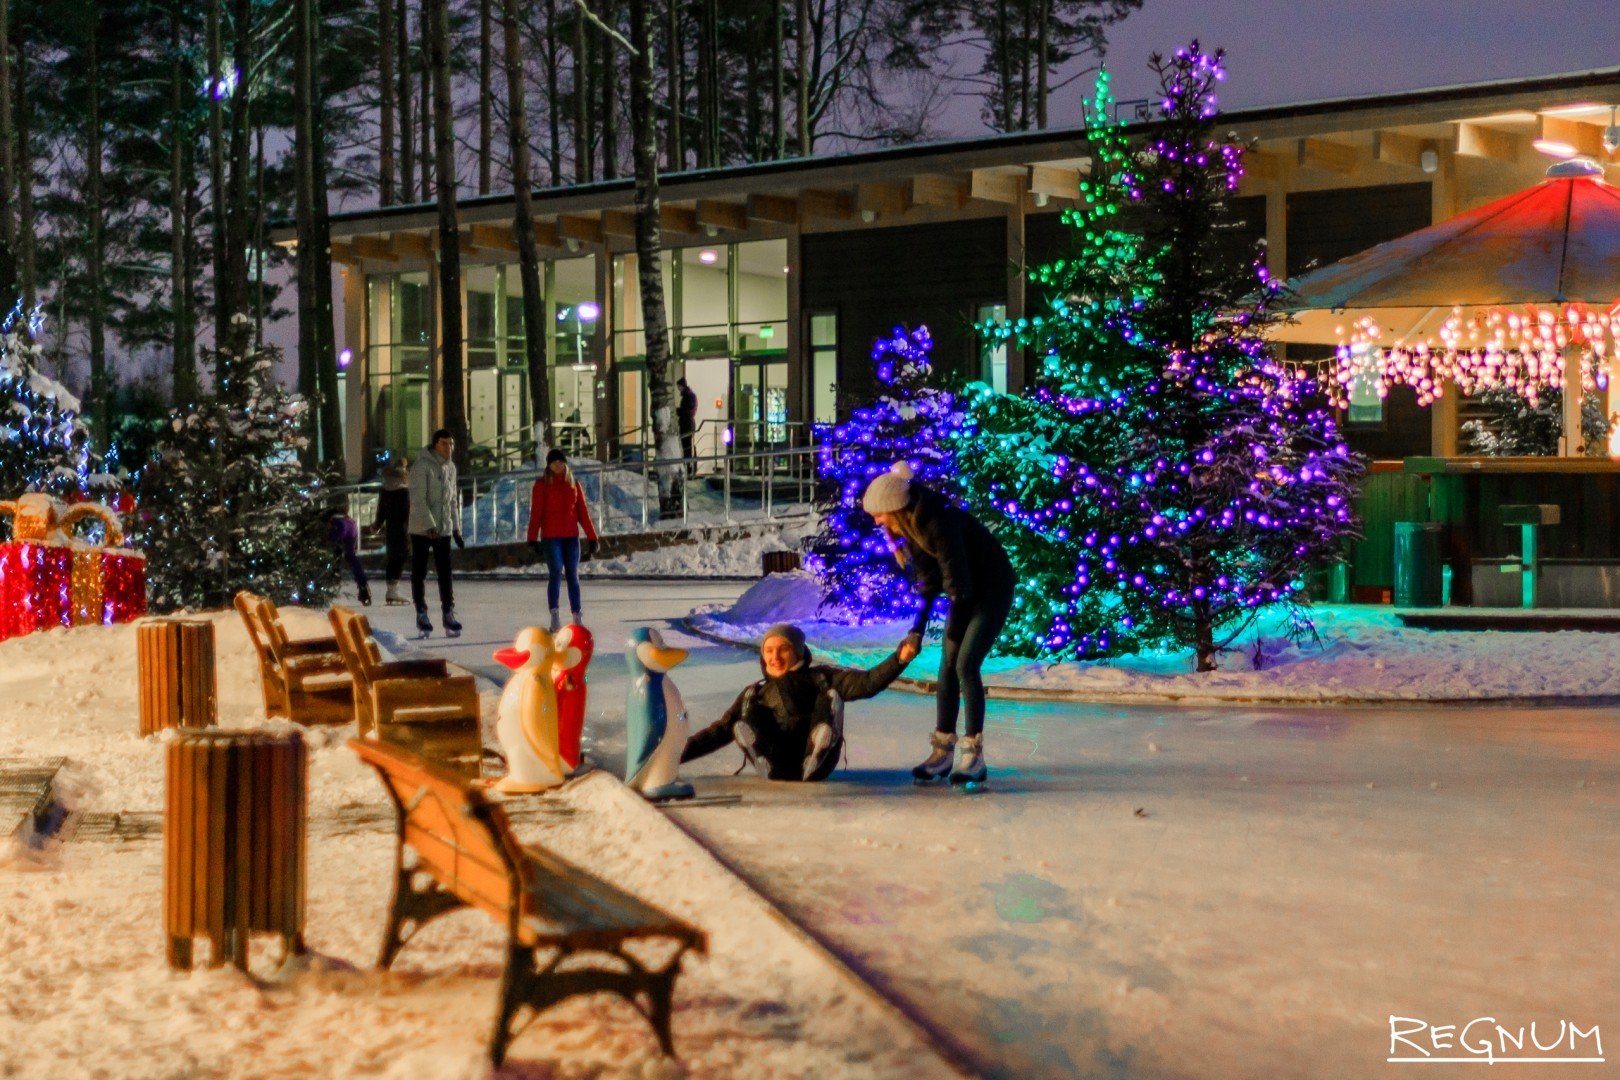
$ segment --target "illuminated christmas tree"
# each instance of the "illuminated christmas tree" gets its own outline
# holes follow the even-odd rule
[[[79,403],[70,393],[38,370],[40,351],[36,335],[25,334],[20,309],[14,309],[0,324],[0,499],[32,491],[45,492],[60,498],[86,491],[89,478],[89,431],[78,417]]]
[[[283,390],[274,380],[275,350],[265,349],[227,360],[217,392],[184,411],[175,411],[151,461],[141,470],[136,544],[147,552],[150,603],[154,611],[224,607],[241,588],[265,595],[277,603],[324,604],[337,591],[338,563],[325,538],[328,497],[324,478],[301,463],[309,421],[306,401]]]
[[[807,567],[823,581],[827,606],[861,622],[914,616],[921,600],[907,582],[883,533],[860,505],[869,481],[903,459],[912,466],[916,479],[938,491],[955,491],[948,440],[962,420],[953,393],[930,385],[932,340],[926,326],[910,331],[896,326],[891,336],[877,340],[871,352],[880,393],[873,405],[855,409],[847,422],[817,426],[818,470],[830,493],[820,508],[821,531],[810,540]]]
[[[1224,77],[1221,52],[1204,53],[1196,43],[1167,60],[1155,55],[1163,116],[1146,147],[1129,147],[1112,111],[1106,76],[1100,78],[1087,132],[1094,167],[1080,186],[1080,206],[1064,213],[1074,241],[1069,256],[1031,271],[1032,291],[1048,298],[1040,315],[1014,324],[981,328],[993,338],[1014,338],[1037,356],[1030,389],[1021,399],[998,396],[979,386],[964,404],[972,420],[955,453],[964,491],[1009,548],[1020,582],[1008,634],[1013,650],[1055,658],[1096,657],[1147,647],[1193,647],[1199,671],[1213,669],[1218,652],[1265,606],[1295,599],[1310,570],[1333,563],[1357,527],[1350,508],[1362,464],[1347,448],[1310,378],[1273,360],[1263,338],[1280,290],[1258,262],[1234,269],[1218,237],[1225,199],[1240,183],[1242,149],[1216,138],[1216,84]]]

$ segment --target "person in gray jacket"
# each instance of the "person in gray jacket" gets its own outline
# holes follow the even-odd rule
[[[444,627],[449,636],[459,635],[462,626],[455,618],[450,549],[452,539],[461,547],[465,546],[459,527],[460,511],[456,466],[453,461],[455,443],[450,431],[442,428],[434,432],[431,443],[410,467],[408,484],[410,501],[408,525],[411,547],[411,583],[418,630],[425,635],[432,632],[433,626],[427,612],[425,596],[425,580],[430,557],[434,562]]]

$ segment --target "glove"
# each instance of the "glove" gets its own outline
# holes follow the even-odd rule
[[[541,541],[538,540],[528,541],[528,546],[532,553],[538,556],[543,553],[543,546]]]
[[[461,533],[457,532],[453,534],[453,540],[458,549],[465,549],[466,545],[464,538]]]
[[[600,546],[597,539],[591,538],[585,540],[583,547],[583,552],[585,559],[594,558]]]

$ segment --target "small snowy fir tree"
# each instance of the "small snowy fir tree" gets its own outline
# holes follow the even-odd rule
[[[301,462],[309,419],[306,401],[283,390],[273,377],[277,351],[262,348],[226,364],[218,390],[189,409],[173,413],[167,431],[140,476],[137,542],[147,553],[150,604],[155,611],[220,608],[229,604],[237,590],[248,589],[280,603],[322,605],[337,591],[337,563],[325,540],[326,483]]]
[[[826,608],[859,622],[911,617],[920,603],[914,590],[908,587],[885,535],[860,505],[869,481],[903,459],[910,464],[918,481],[947,493],[954,491],[947,435],[961,420],[951,392],[930,385],[932,339],[926,327],[909,330],[896,326],[891,336],[878,339],[871,353],[880,390],[876,402],[854,410],[847,422],[817,427],[818,469],[827,491],[820,507],[820,531],[809,540],[807,566],[823,583]]]
[[[79,402],[60,385],[39,372],[40,347],[34,335],[28,335],[19,309],[14,309],[0,325],[0,499],[32,491],[64,497],[87,490],[89,475],[89,431],[78,417]]]
[[[1155,55],[1163,116],[1147,146],[1130,148],[1112,115],[1106,77],[1100,80],[1087,131],[1095,168],[1080,186],[1081,206],[1064,214],[1075,241],[1069,256],[1032,271],[1035,291],[1049,298],[1043,315],[989,332],[1017,339],[1040,357],[1030,392],[1017,400],[980,391],[967,403],[971,432],[956,449],[963,488],[1009,549],[1020,581],[1005,643],[1028,654],[1069,659],[1154,647],[1192,647],[1198,670],[1213,670],[1217,655],[1267,605],[1292,602],[1310,570],[1333,563],[1356,528],[1351,506],[1362,463],[1350,453],[1307,375],[1287,370],[1268,355],[1265,338],[1279,290],[1259,263],[1233,270],[1218,235],[1224,201],[1241,178],[1241,147],[1217,139],[1215,85],[1223,76],[1221,53],[1205,54],[1196,43],[1167,60]]]
[[[1466,421],[1461,429],[1470,453],[1481,456],[1555,456],[1563,433],[1562,390],[1542,388],[1532,401],[1514,388],[1502,386],[1485,390],[1478,399],[1487,413],[1487,418]],[[1586,393],[1582,402],[1582,436],[1589,455],[1604,456],[1608,453],[1608,426],[1603,415],[1602,401],[1598,394]]]

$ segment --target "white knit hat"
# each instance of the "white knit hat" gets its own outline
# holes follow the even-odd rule
[[[874,478],[870,483],[863,497],[863,508],[868,514],[891,513],[904,509],[908,505],[911,495],[910,483],[914,473],[908,463],[901,461],[896,463],[886,472]]]

